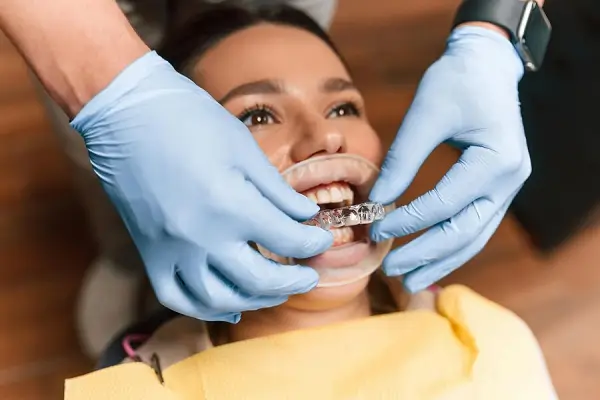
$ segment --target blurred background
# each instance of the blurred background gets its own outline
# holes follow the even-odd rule
[[[600,189],[600,146],[594,109],[600,105],[600,83],[594,72],[600,64],[600,8],[589,0],[547,1],[546,10],[554,26],[554,34],[544,70],[522,82],[522,104],[534,172],[491,242],[477,257],[443,283],[461,282],[515,311],[529,323],[543,346],[561,400],[590,400],[600,398],[600,349],[593,338],[600,329],[600,227],[596,213]],[[83,277],[99,251],[82,197],[77,188],[73,165],[67,158],[55,133],[23,60],[0,33],[0,400],[61,400],[64,379],[88,372],[94,363],[83,354],[77,337],[75,312]],[[370,119],[389,145],[425,69],[441,54],[458,0],[381,0],[374,2],[344,0],[339,3],[331,34],[352,68],[357,84],[365,95]],[[434,152],[401,202],[406,202],[432,187],[457,157],[453,150],[442,146]]]

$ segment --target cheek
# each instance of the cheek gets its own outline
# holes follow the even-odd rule
[[[291,156],[291,150],[292,146],[290,144],[291,141],[279,132],[259,132],[254,134],[254,138],[263,152],[271,163],[281,172],[293,165],[293,162]]]
[[[371,126],[365,123],[363,126],[351,128],[349,127],[344,131],[345,135],[347,148],[347,152],[351,154],[355,154],[365,158],[379,167],[383,159],[382,145],[379,137],[371,127]]]

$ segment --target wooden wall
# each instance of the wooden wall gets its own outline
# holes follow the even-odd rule
[[[8,400],[59,399],[63,375],[81,372],[88,364],[79,353],[73,326],[73,307],[81,276],[93,253],[82,211],[73,190],[67,164],[47,123],[44,112],[30,84],[26,66],[5,38],[0,36],[0,398]]]

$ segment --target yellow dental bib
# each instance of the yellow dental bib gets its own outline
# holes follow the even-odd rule
[[[164,371],[164,385],[160,384],[153,370],[143,363],[124,364],[66,381],[65,400],[219,400],[346,399],[377,400],[382,399],[425,400],[543,400],[556,398],[539,347],[531,332],[517,316],[461,286],[453,286],[439,293],[438,312],[418,311],[390,314],[313,329],[292,332],[225,345],[207,350],[170,367]]]

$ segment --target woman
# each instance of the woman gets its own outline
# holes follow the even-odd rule
[[[413,296],[404,295],[399,281],[387,279],[376,272],[392,243],[370,243],[364,226],[334,229],[335,247],[319,256],[304,260],[284,260],[265,249],[257,249],[267,256],[282,262],[298,262],[315,268],[320,276],[319,286],[306,294],[295,296],[279,306],[245,313],[238,324],[207,323],[182,316],[170,316],[156,329],[130,329],[124,337],[125,363],[149,360],[156,353],[165,372],[165,385],[183,398],[312,398],[475,399],[551,399],[555,397],[538,344],[525,324],[514,315],[462,287],[435,289]],[[326,33],[304,13],[284,6],[249,9],[218,5],[170,33],[160,54],[217,100],[251,130],[257,143],[291,186],[325,208],[363,202],[375,178],[383,154],[380,141],[368,121],[360,92],[355,88],[347,68]],[[124,377],[132,363],[67,382],[67,398],[75,399],[88,389],[100,396],[101,390],[94,390],[92,380],[120,371]],[[133,339],[141,342],[136,350],[130,343]],[[120,385],[111,380],[108,384],[113,388]]]

